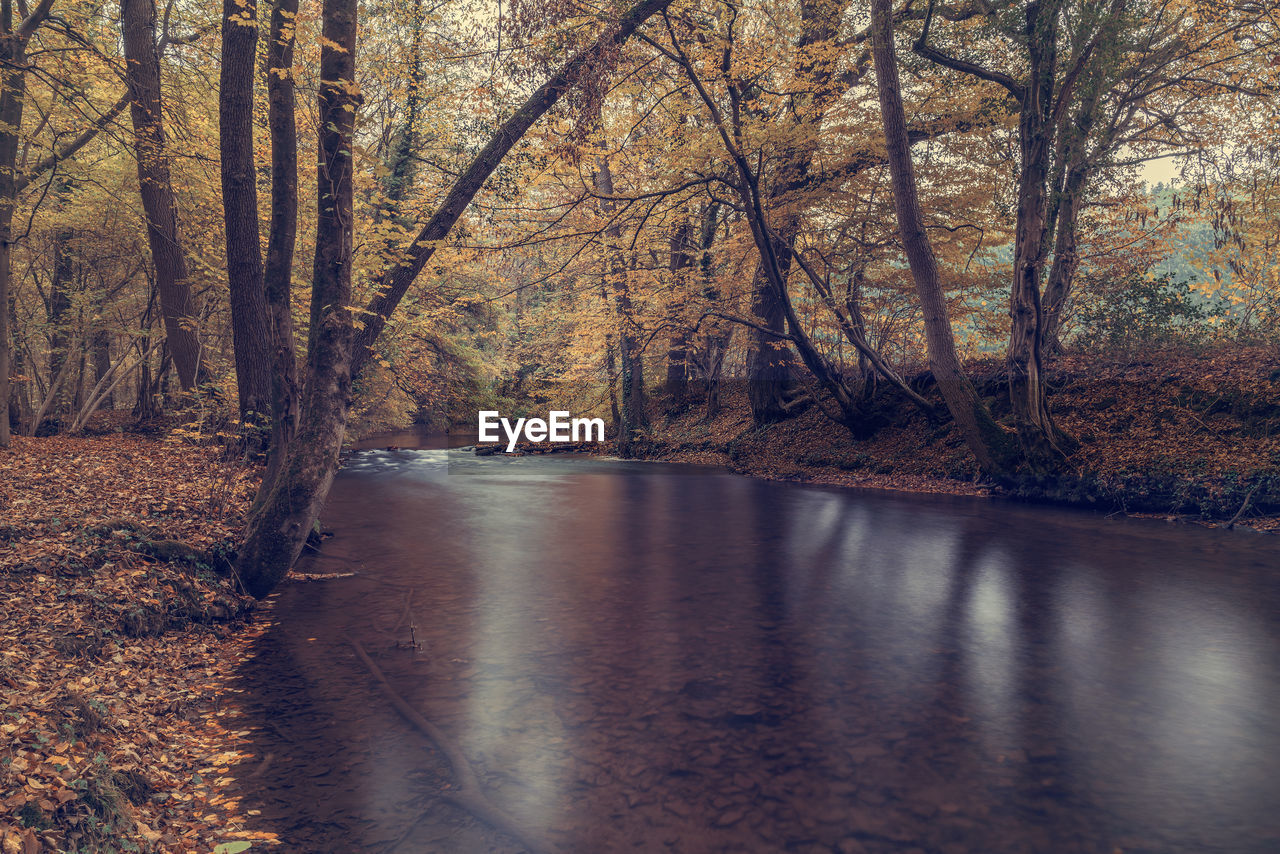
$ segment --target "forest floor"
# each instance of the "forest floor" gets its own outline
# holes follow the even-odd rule
[[[237,852],[265,835],[244,830],[239,803],[225,792],[228,768],[246,758],[237,749],[249,734],[240,723],[230,676],[270,621],[243,621],[253,602],[235,592],[225,559],[259,475],[255,468],[224,461],[218,449],[117,435],[98,438],[15,438],[11,450],[0,450],[0,779],[0,854],[33,854],[44,851],[145,852]]]
[[[1019,496],[1213,525],[1224,524],[1239,514],[1238,525],[1280,531],[1280,354],[1275,349],[1235,348],[1201,353],[1159,353],[1133,357],[1062,356],[1049,367],[1050,406],[1061,428],[1080,443],[1064,464],[1065,475],[1052,483],[1032,482],[1015,491]],[[979,482],[972,458],[951,424],[931,425],[915,408],[884,391],[867,415],[882,424],[870,439],[857,440],[813,406],[794,418],[761,428],[752,425],[745,383],[729,383],[723,387],[721,412],[708,422],[701,400],[678,409],[659,399],[652,407],[654,430],[639,455],[653,459],[719,465],[753,476],[845,486],[976,495],[991,495],[994,489]],[[969,365],[971,376],[998,419],[1007,421],[1010,408],[1000,362],[993,360]]]

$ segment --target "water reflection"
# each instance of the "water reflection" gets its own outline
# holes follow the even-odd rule
[[[353,564],[364,574],[346,581],[286,587],[279,600],[280,620],[245,679],[264,724],[260,749],[290,756],[244,783],[247,796],[299,850],[510,851],[509,841],[440,801],[448,770],[384,705],[340,637],[359,636],[405,696],[461,744],[497,802],[563,851],[816,851],[1267,851],[1280,849],[1280,793],[1267,762],[1280,751],[1280,639],[1274,539],[965,500],[863,494],[753,481],[712,472],[686,477],[652,465],[544,459],[469,461],[466,475],[441,451],[382,451],[356,454],[336,483],[324,523],[338,532],[315,571]],[[425,648],[397,649],[411,622]]]

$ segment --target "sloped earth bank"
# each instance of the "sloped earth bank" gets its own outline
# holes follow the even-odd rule
[[[0,852],[210,852],[219,842],[262,844],[271,834],[245,830],[237,801],[226,791],[228,767],[246,757],[239,751],[248,733],[240,723],[228,679],[264,624],[243,622],[252,604],[222,572],[258,473],[210,448],[115,436],[90,439],[16,439],[0,456]]]
[[[1010,491],[1017,497],[1215,524],[1231,521],[1267,530],[1280,529],[1280,352],[1273,348],[1235,348],[1219,352],[1146,354],[1140,358],[1067,356],[1050,363],[1047,374],[1052,410],[1060,427],[1078,442],[1057,479],[1025,480]],[[742,473],[774,479],[955,494],[989,494],[990,490],[975,483],[974,461],[950,424],[931,425],[912,407],[885,393],[867,412],[867,423],[877,426],[872,437],[857,442],[813,407],[789,420],[757,430],[752,424],[744,385],[729,381],[722,393],[722,412],[709,422],[700,400],[678,405],[659,399],[652,410],[657,429],[639,451],[647,458],[723,465]],[[970,364],[971,375],[998,419],[1008,419],[1010,408],[1000,362]],[[925,374],[918,390],[937,396]]]
[[[399,449],[356,453],[336,481],[324,522],[336,533],[306,570],[359,575],[283,587],[272,605],[278,615],[236,684],[252,735],[252,760],[233,769],[251,828],[276,832],[290,852],[515,852],[518,844],[449,801],[457,785],[439,749],[402,719],[349,641],[358,641],[398,695],[466,756],[487,796],[547,850],[565,852],[1265,852],[1280,847],[1280,787],[1270,760],[1280,751],[1280,628],[1274,618],[1280,602],[1273,537],[950,496],[908,496],[770,482],[684,467],[552,457],[496,458]]]

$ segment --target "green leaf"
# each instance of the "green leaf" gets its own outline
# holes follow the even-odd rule
[[[239,854],[251,848],[251,843],[247,841],[235,841],[221,843],[215,846],[213,850],[213,854]]]

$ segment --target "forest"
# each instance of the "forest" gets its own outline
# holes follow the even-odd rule
[[[353,441],[409,430],[473,437],[481,410],[520,416],[562,410],[609,425],[602,456],[711,465],[772,480],[1030,500],[1230,528],[1276,529],[1280,500],[1280,8],[1271,0],[494,0],[119,0],[5,0],[0,6],[0,422],[0,564],[5,581],[6,661],[7,734],[34,732],[64,710],[82,741],[111,715],[59,681],[67,661],[121,654],[161,673],[170,647],[137,645],[195,621],[236,640],[218,668],[231,668],[270,623],[232,629],[287,579],[343,577],[333,565],[295,569],[322,547],[321,516]],[[159,831],[141,819],[135,770],[89,775],[79,790],[64,776],[0,792],[2,853],[95,849],[116,832],[148,850],[236,850],[254,834],[208,836],[190,802]],[[230,732],[191,738],[193,755],[225,754]],[[37,684],[52,707],[13,699]]]

